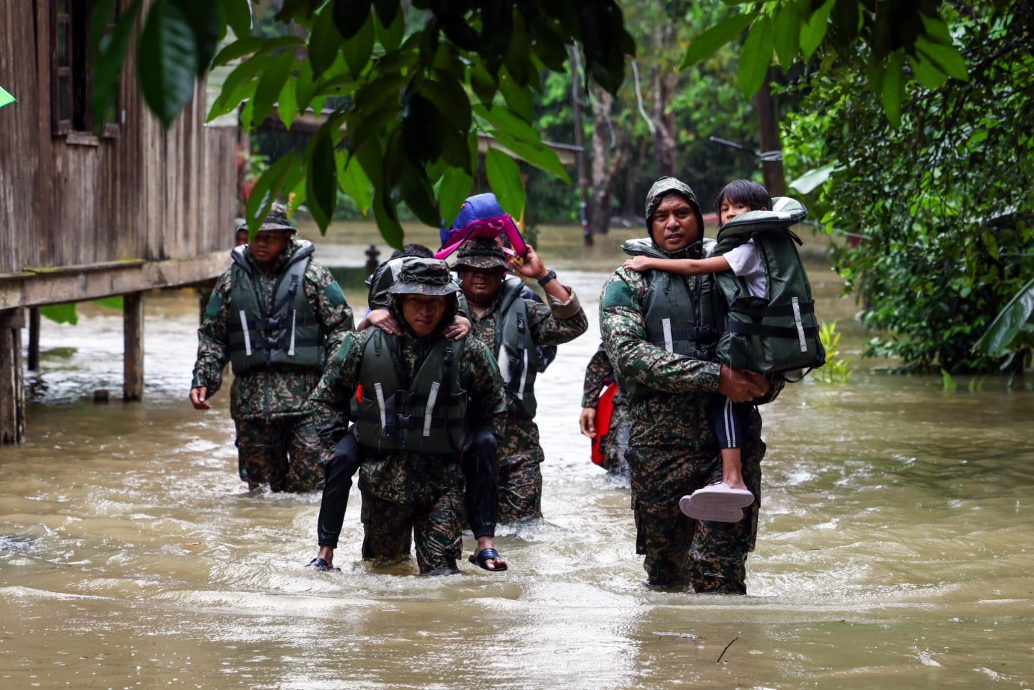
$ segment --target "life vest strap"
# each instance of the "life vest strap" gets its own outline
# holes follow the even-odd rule
[[[774,326],[736,321],[728,321],[726,331],[747,335],[798,340],[800,331],[797,327]],[[804,336],[808,338],[818,338],[819,329],[815,327],[802,327]]]
[[[735,305],[729,309],[731,314],[740,314],[754,318],[777,317],[795,316],[798,313],[802,315],[807,314],[813,314],[815,310],[814,302],[804,302],[799,304],[799,311],[795,311],[793,304],[774,306],[755,307],[744,305]]]

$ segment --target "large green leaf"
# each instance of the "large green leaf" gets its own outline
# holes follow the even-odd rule
[[[705,31],[690,44],[682,60],[681,69],[685,69],[714,54],[719,48],[737,38],[740,34],[750,23],[757,14],[753,12],[733,15]]]
[[[443,175],[438,186],[438,195],[441,214],[446,224],[450,224],[457,215],[464,200],[470,195],[474,178],[461,169],[457,168],[450,168]]]
[[[1018,341],[1024,334],[1029,332],[1034,319],[1034,279],[1031,279],[1020,289],[995,318],[987,330],[973,346],[974,351],[981,352],[992,357],[1001,357],[1015,351],[1019,345]]]
[[[222,48],[213,60],[213,66],[224,65],[250,54],[265,52],[271,52],[280,48],[305,46],[304,40],[292,36],[267,39],[257,37],[245,36]]]
[[[264,53],[259,53],[237,66],[227,77],[223,84],[220,94],[212,105],[207,116],[207,120],[212,120],[236,109],[243,99],[249,97],[253,94],[257,84],[254,80],[271,59],[269,55]]]
[[[789,187],[802,194],[808,194],[818,187],[824,184],[836,170],[840,169],[839,162],[833,162],[814,169],[810,170],[789,183]]]
[[[346,40],[350,39],[358,33],[365,23],[369,22],[370,8],[369,0],[333,0],[332,14],[334,23],[340,33]]]
[[[525,205],[525,193],[520,176],[519,168],[514,160],[498,149],[490,148],[485,157],[485,167],[489,183],[503,209],[516,218],[520,217]]]
[[[765,81],[771,61],[774,43],[773,23],[769,17],[762,17],[753,25],[740,53],[739,77],[740,85],[745,95],[749,97],[756,93]]]
[[[249,35],[251,31],[252,18],[251,15],[251,4],[249,0],[222,0],[227,22],[233,31],[234,35],[239,39]]]
[[[197,74],[200,78],[207,72],[222,36],[225,31],[225,24],[221,9],[221,5],[211,0],[173,0],[182,13],[191,28],[194,35],[197,56],[196,63]]]
[[[942,72],[930,61],[922,57],[915,58],[909,55],[907,60],[911,66],[916,79],[923,87],[929,90],[935,90],[947,81],[948,76]]]
[[[552,149],[540,143],[535,144],[519,140],[500,130],[490,130],[490,134],[494,137],[514,155],[543,170],[559,177],[565,182],[570,184],[571,180],[566,170],[556,154]]]
[[[173,121],[193,95],[195,80],[198,70],[197,45],[192,27],[180,9],[169,0],[155,0],[148,14],[139,42],[138,73],[141,91],[148,106],[167,130]]]
[[[901,119],[901,107],[904,95],[904,81],[902,71],[903,62],[902,51],[898,50],[891,54],[888,59],[887,69],[884,75],[882,86],[882,101],[885,113],[894,126],[899,126]]]
[[[15,97],[1,87],[0,88],[0,107],[6,106],[16,102]]]
[[[801,26],[800,35],[800,46],[805,59],[809,60],[822,42],[827,32],[829,17],[836,0],[827,0],[823,5],[813,12]]]
[[[104,123],[106,114],[111,106],[116,101],[123,62],[141,4],[139,0],[135,0],[127,6],[119,17],[111,34],[106,34],[107,26],[115,5],[115,0],[103,0],[95,9],[91,16],[89,45],[95,70],[90,94],[92,115],[99,127]],[[3,93],[0,89],[0,107],[7,104],[3,102]]]
[[[344,157],[338,157],[339,166],[338,173],[338,180],[342,190],[355,201],[360,211],[364,216],[368,214],[372,203],[372,189],[370,181],[355,155]]]
[[[313,18],[313,27],[309,44],[309,59],[314,77],[320,77],[334,62],[338,56],[343,39],[340,33],[331,20],[331,7],[327,6]]]
[[[292,76],[286,80],[277,100],[277,108],[280,120],[288,130],[290,129],[298,113],[297,98],[297,91],[294,77]]]
[[[246,207],[246,219],[252,238],[271,208],[272,204],[276,201],[292,168],[297,163],[298,153],[293,151],[279,159],[263,172],[256,182],[248,199]]]
[[[780,65],[785,73],[789,69],[798,53],[801,18],[796,3],[787,3],[781,7],[774,20],[774,47],[778,57]]]
[[[253,101],[253,121],[256,126],[261,126],[272,110],[273,104],[281,94],[294,61],[294,55],[290,50],[271,57],[262,71],[257,84]]]
[[[365,21],[353,36],[346,38],[344,43],[343,54],[350,73],[357,79],[369,62],[375,39],[375,32],[373,14],[369,13]]]
[[[321,232],[325,232],[333,216],[336,203],[337,181],[337,166],[331,127],[337,123],[337,118],[330,118],[318,131],[312,143],[306,186],[306,190],[309,209]]]
[[[936,65],[938,69],[955,79],[962,81],[968,81],[968,72],[965,59],[953,46],[933,42],[920,35],[916,40],[916,48],[918,53],[927,58]]]

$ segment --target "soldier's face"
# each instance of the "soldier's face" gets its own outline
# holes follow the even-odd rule
[[[403,295],[401,302],[401,309],[403,318],[417,337],[424,337],[434,332],[443,318],[447,307],[447,298],[443,296],[417,295]]]
[[[279,231],[267,231],[258,233],[250,247],[251,254],[259,265],[264,268],[269,268],[286,248],[289,242],[290,233]]]
[[[668,194],[660,203],[654,213],[651,224],[651,230],[654,241],[663,251],[672,252],[682,249],[696,240],[699,236],[700,231],[694,210],[691,204],[678,194]]]
[[[489,269],[479,269],[466,266],[459,266],[457,272],[461,280],[462,289],[466,298],[473,304],[479,306],[488,306],[492,304],[498,295],[506,271],[502,266]]]

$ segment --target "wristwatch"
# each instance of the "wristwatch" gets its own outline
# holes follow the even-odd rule
[[[557,277],[555,270],[550,269],[543,277],[537,280],[538,284],[543,287],[551,281],[556,279]]]

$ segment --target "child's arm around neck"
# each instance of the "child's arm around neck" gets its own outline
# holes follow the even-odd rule
[[[703,259],[665,259],[643,256],[635,256],[625,261],[624,268],[642,272],[653,270],[658,270],[670,272],[682,275],[697,275],[718,273],[730,270],[730,265],[724,257],[720,256]]]

